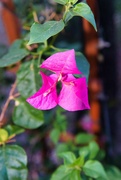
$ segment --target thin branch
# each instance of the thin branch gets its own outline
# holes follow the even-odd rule
[[[19,94],[21,93],[17,93],[13,95],[13,98],[15,98],[21,95]]]
[[[0,127],[2,125],[2,121],[4,117],[6,111],[10,102],[14,97],[13,94],[15,90],[16,86],[16,82],[15,80],[14,84],[13,84],[11,89],[7,100],[2,109],[2,111],[0,117]]]

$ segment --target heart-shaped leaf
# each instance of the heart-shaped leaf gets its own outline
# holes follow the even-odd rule
[[[17,88],[19,92],[22,96],[26,98],[35,93],[41,86],[41,77],[39,73],[40,69],[39,67],[38,69],[38,64],[36,63],[39,63],[35,60],[31,60],[33,61],[26,62],[22,64],[18,72],[17,73]]]
[[[91,23],[95,30],[97,30],[95,21],[94,16],[89,6],[85,3],[81,2],[81,3],[76,4],[74,7],[69,10],[71,11],[68,11],[65,18],[65,22],[68,22],[72,17],[76,16],[80,16],[84,18],[89,22]]]
[[[43,24],[34,23],[31,28],[30,31],[30,39],[28,44],[31,44],[44,42],[52,36],[56,35],[58,33],[64,29],[64,24],[63,20],[59,20],[61,21],[48,21]]]
[[[51,180],[81,180],[80,171],[76,169],[71,168],[73,169],[68,169],[68,167],[64,165],[61,165],[53,174],[51,178]]]
[[[67,165],[73,163],[74,163],[74,162],[76,159],[75,155],[73,154],[75,153],[69,152],[62,152],[64,153],[60,153],[59,156],[60,157],[64,159],[64,164]]]
[[[34,108],[27,103],[25,99],[21,98],[18,98],[20,99],[16,99],[18,100],[16,101],[14,110],[13,115],[13,120],[15,124],[23,127],[29,129],[34,129],[42,125],[44,120],[43,113],[43,112]]]
[[[105,180],[107,180],[107,176],[103,167],[100,162],[99,162],[95,160],[96,161],[92,160],[89,160],[84,164],[83,169],[84,173],[88,176],[93,178],[97,178],[95,179],[99,178]]]
[[[21,60],[29,54],[30,53],[26,50],[20,47],[22,42],[22,40],[16,40],[12,45],[9,50],[7,54],[6,54],[1,58],[0,59],[0,67],[4,67],[14,64],[19,61]]]
[[[76,135],[78,136],[75,137],[75,143],[78,144],[86,144],[92,141],[92,139],[93,141],[95,136],[91,134],[84,133],[80,133]]]

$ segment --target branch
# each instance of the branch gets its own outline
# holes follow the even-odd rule
[[[13,84],[11,89],[7,100],[3,107],[0,117],[0,126],[4,125],[3,124],[2,122],[6,111],[10,102],[14,97],[13,93],[14,93],[16,86],[16,82],[15,80],[14,84]]]

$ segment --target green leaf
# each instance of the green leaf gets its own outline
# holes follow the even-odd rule
[[[8,139],[9,136],[7,131],[5,129],[1,128],[0,129],[0,145],[5,143]]]
[[[70,175],[71,176],[70,179],[73,180],[81,180],[81,178],[80,171],[75,169],[73,170],[72,171]]]
[[[69,168],[65,165],[61,165],[53,174],[50,180],[81,180],[80,171],[75,169],[67,169]]]
[[[106,153],[104,149],[100,149],[96,157],[96,159],[100,161],[104,160],[104,159],[106,155]]]
[[[77,4],[76,3],[75,7],[70,9],[71,10],[67,12],[69,13],[67,13],[65,18],[65,22],[68,22],[72,17],[76,16],[80,16],[84,18],[89,22],[90,22],[96,31],[97,31],[96,25],[95,21],[94,16],[89,6],[85,3],[82,2]]]
[[[3,44],[0,44],[0,58],[4,55],[5,55],[7,51],[7,47]]]
[[[75,143],[78,144],[86,144],[93,140],[94,139],[94,135],[85,133],[82,133],[78,134],[75,138]]]
[[[106,172],[109,179],[110,180],[121,180],[121,172],[117,167],[113,166],[107,166],[106,168]]]
[[[89,22],[90,22],[96,31],[97,31],[96,25],[95,21],[94,16],[89,6],[85,3],[79,3],[73,8],[73,12],[74,16],[80,16],[84,18]]]
[[[69,0],[69,2],[73,4],[73,5],[79,0]]]
[[[60,153],[59,156],[60,157],[64,159],[64,164],[67,165],[73,163],[74,163],[74,162],[76,159],[75,155],[73,154],[75,153],[69,152],[62,152],[64,153]]]
[[[93,141],[91,142],[90,142],[88,146],[81,147],[79,150],[79,155],[85,158],[92,159],[94,159],[97,155],[99,151],[99,147],[97,143]]]
[[[69,148],[67,144],[65,143],[61,143],[57,145],[56,148],[56,154],[59,156],[60,153],[69,151]]]
[[[1,146],[0,149],[0,179],[3,180],[26,180],[27,178],[27,157],[25,151],[20,147],[16,145],[7,145],[5,146]]]
[[[97,155],[99,151],[99,147],[97,143],[93,141],[94,142],[90,142],[89,147],[90,154],[89,159],[94,159]]]
[[[87,146],[83,146],[85,147],[81,147],[79,150],[79,154],[80,156],[85,158],[89,156],[90,150],[89,152],[89,147]]]
[[[83,169],[84,173],[88,176],[94,178],[99,178],[101,180],[107,180],[107,176],[103,167],[100,162],[92,160],[89,160],[84,164]]]
[[[23,49],[20,47],[22,42],[22,40],[16,40],[12,45],[9,50],[7,54],[6,54],[1,58],[0,59],[0,67],[4,67],[14,64],[19,61],[21,60],[29,54],[29,52],[27,50]]]
[[[34,129],[42,125],[44,121],[43,118],[44,120],[43,116],[43,112],[34,108],[27,103],[25,99],[21,98],[20,98],[16,100],[15,106],[13,114],[13,120],[15,124],[23,127],[29,129]]]
[[[9,134],[9,136],[14,135],[20,134],[21,133],[25,131],[24,129],[18,126],[14,125],[9,125],[5,126],[5,128]]]
[[[26,98],[32,95],[33,94],[40,88],[41,84],[41,77],[39,73],[40,69],[39,67],[38,69],[38,64],[36,63],[39,63],[35,60],[31,60],[33,61],[26,62],[22,64],[18,72],[17,73],[17,87],[19,92],[22,96]]]
[[[50,137],[54,144],[55,142],[55,145],[58,141],[60,136],[60,130],[58,129],[53,129],[50,134]]]
[[[59,129],[59,130],[63,132],[66,131],[67,127],[67,121],[65,113],[65,110],[62,110],[59,106],[56,110],[56,121],[54,122],[54,126]]]
[[[60,4],[64,5],[68,3],[68,0],[53,0],[56,2]]]
[[[80,170],[84,163],[84,157],[82,156],[78,158],[73,162],[73,163],[68,166],[69,167],[74,168],[79,170],[79,168]]]
[[[86,58],[82,53],[78,53],[77,55],[76,53],[76,63],[78,68],[83,74],[86,78],[88,84],[88,80],[89,74],[90,66]]]
[[[30,31],[30,40],[28,44],[31,44],[44,42],[52,36],[56,35],[58,33],[64,29],[64,23],[61,19],[60,21],[48,21],[43,24],[34,23],[31,28]]]

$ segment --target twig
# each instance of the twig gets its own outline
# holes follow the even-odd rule
[[[14,97],[14,95],[13,94],[16,87],[16,82],[15,80],[14,84],[13,84],[11,89],[7,100],[3,107],[0,117],[0,127],[2,125],[2,121],[4,117],[5,113],[10,102]],[[18,94],[17,93],[17,95],[18,95]]]
[[[13,95],[13,99],[21,95],[19,94],[21,93],[17,93]]]

